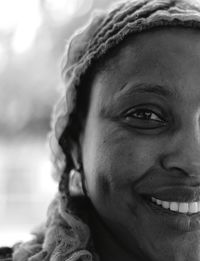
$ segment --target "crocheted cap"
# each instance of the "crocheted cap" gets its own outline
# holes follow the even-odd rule
[[[86,88],[81,83],[82,76],[91,68],[95,61],[106,56],[109,50],[121,43],[128,35],[132,35],[149,30],[153,28],[162,27],[173,27],[200,28],[200,0],[127,0],[117,4],[107,11],[95,12],[92,17],[88,25],[82,29],[76,32],[74,36],[68,42],[64,56],[62,72],[65,85],[64,93],[54,112],[53,131],[50,137],[50,142],[53,153],[53,161],[56,168],[57,180],[68,179],[67,174],[69,170],[70,152],[70,143],[68,141],[70,134],[70,128],[73,123],[71,115],[78,111],[77,96],[81,88]],[[64,133],[65,137],[65,146],[61,140]]]

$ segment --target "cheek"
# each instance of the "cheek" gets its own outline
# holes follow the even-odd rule
[[[84,152],[84,167],[86,178],[86,187],[92,200],[96,202],[102,201],[103,202],[114,202],[113,198],[117,199],[123,196],[128,198],[130,193],[134,186],[134,183],[144,176],[147,171],[156,164],[159,152],[160,151],[158,142],[153,141],[131,136],[120,135],[117,137],[116,135],[109,138],[105,136],[94,140],[88,143]]]

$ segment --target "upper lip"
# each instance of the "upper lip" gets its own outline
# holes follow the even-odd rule
[[[163,201],[176,202],[189,202],[200,201],[200,186],[191,187],[185,186],[170,186],[168,187],[161,187],[156,189],[151,195],[151,196],[161,200]]]

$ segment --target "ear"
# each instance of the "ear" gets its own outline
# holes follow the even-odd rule
[[[70,172],[69,177],[69,190],[70,196],[84,196],[83,186],[82,181],[81,173],[78,171],[74,169],[73,168]]]
[[[77,142],[76,144],[75,141],[72,145],[71,151],[71,155],[73,162],[74,168],[70,171],[69,176],[69,192],[71,196],[85,196],[83,187],[84,186],[83,182],[84,182],[82,175],[83,175],[82,170],[82,165],[81,152],[81,148],[79,143]]]
[[[81,148],[79,142],[73,142],[71,150],[71,156],[73,161],[74,167],[76,170],[80,170],[82,166],[81,152]]]

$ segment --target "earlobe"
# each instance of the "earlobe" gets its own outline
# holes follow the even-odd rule
[[[80,144],[78,143],[73,143],[71,151],[71,155],[73,162],[74,167],[77,171],[78,170],[81,168],[81,151]]]
[[[74,142],[71,151],[71,155],[73,162],[73,170],[72,168],[69,174],[69,192],[70,196],[85,196],[84,183],[83,173],[82,172],[81,147],[79,142]]]
[[[83,186],[82,181],[81,173],[78,170],[72,169],[69,174],[69,190],[70,196],[84,196]]]

